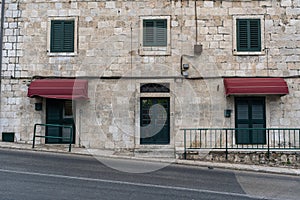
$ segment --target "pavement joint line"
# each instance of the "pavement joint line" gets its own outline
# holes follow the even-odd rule
[[[217,191],[202,189],[189,188],[173,186],[161,185],[142,183],[138,183],[123,181],[111,180],[103,179],[99,179],[84,177],[71,176],[54,174],[48,174],[33,172],[20,171],[3,169],[0,168],[0,172],[6,173],[10,173],[26,175],[39,176],[66,179],[77,180],[95,182],[99,182],[106,183],[124,185],[128,185],[140,187],[149,187],[163,189],[175,190],[182,191],[186,191],[204,193],[216,194],[223,195],[239,197],[243,197],[259,199],[266,199],[266,197],[255,196],[247,194],[236,193],[228,192]],[[279,200],[277,199],[271,198],[267,198],[267,199],[272,200]]]

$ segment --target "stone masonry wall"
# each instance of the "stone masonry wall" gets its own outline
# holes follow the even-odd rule
[[[189,154],[187,155],[187,159],[194,159],[206,161],[219,162],[224,162],[235,163],[246,164],[261,165],[278,166],[282,166],[298,168],[300,165],[300,153],[298,152],[270,152],[270,153],[269,157],[266,152],[257,151],[247,152],[229,152],[227,159],[226,160],[226,156],[225,152],[224,152],[213,151],[206,154]],[[184,156],[180,156],[181,159]]]
[[[117,0],[113,1],[95,0],[50,1],[42,0],[6,0],[3,63],[3,74],[1,102],[1,121],[0,131],[16,132],[17,140],[30,142],[34,122],[45,122],[45,111],[34,111],[35,99],[29,99],[26,95],[28,85],[34,76],[51,77],[75,77],[89,79],[89,101],[76,103],[76,115],[77,137],[81,137],[80,141],[83,146],[105,148],[134,148],[135,144],[134,139],[138,133],[138,105],[140,96],[139,87],[142,82],[166,82],[172,85],[170,96],[172,107],[172,145],[182,147],[183,143],[182,133],[179,129],[183,127],[234,127],[234,120],[223,117],[224,109],[233,108],[233,98],[225,97],[222,76],[267,76],[284,77],[289,86],[290,94],[282,97],[267,97],[267,127],[298,127],[300,118],[299,96],[300,32],[300,0],[287,0],[217,1],[201,0],[195,1],[175,0]],[[140,46],[140,16],[170,16],[170,55],[141,55]],[[234,55],[234,17],[241,16],[261,16],[264,29],[264,52],[260,55],[252,55],[246,56]],[[56,18],[62,19],[71,17],[77,20],[77,53],[71,56],[51,55],[48,50],[50,20]],[[184,79],[181,74],[181,61],[190,65],[188,72],[191,79]],[[201,44],[203,48],[201,55],[194,55],[194,44]],[[118,81],[115,77],[122,77]]]

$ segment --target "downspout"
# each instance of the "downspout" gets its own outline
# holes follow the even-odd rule
[[[4,27],[3,29],[4,23],[4,16],[5,4],[5,0],[2,0],[1,9],[1,21],[0,38],[0,113],[1,111],[1,102],[2,86],[2,64],[3,48],[3,37]]]
[[[194,0],[194,13],[195,29],[195,40],[194,51],[194,55],[190,56],[191,55],[181,55],[180,60],[180,68],[181,76],[186,76],[184,78],[187,79],[188,77],[188,73],[185,75],[183,73],[185,70],[182,65],[183,65],[183,61],[184,57],[192,58],[190,59],[196,58],[200,55],[202,51],[202,47],[198,42],[198,21],[197,4],[197,0]],[[201,78],[202,80],[202,77]]]
[[[195,21],[195,35],[196,33],[195,41],[197,46],[198,42],[198,21],[197,23],[198,19],[198,18],[197,14],[198,16],[197,11],[197,0],[194,0],[194,7]]]
[[[17,3],[17,9],[16,26],[17,26],[15,30],[15,35],[16,39],[15,44],[15,56],[14,71],[13,78],[16,78],[17,63],[19,63],[18,52],[18,42],[20,41],[18,41],[20,34],[19,23],[19,19],[21,16],[19,6],[20,8],[20,0],[18,0]],[[21,75],[22,74],[18,75],[21,76]]]

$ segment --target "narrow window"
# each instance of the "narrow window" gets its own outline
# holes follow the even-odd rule
[[[237,19],[237,24],[236,28],[237,36],[237,51],[243,51],[243,52],[247,51],[251,52],[256,51],[261,51],[261,28],[260,19]]]
[[[51,32],[50,51],[53,52],[74,52],[74,20],[52,20],[51,23]]]

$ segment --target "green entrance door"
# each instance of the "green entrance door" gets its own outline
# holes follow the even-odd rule
[[[242,128],[236,132],[236,140],[237,144],[266,144],[266,134],[264,130],[266,126],[265,107],[265,97],[236,97],[235,100],[235,118],[236,128]],[[246,130],[249,128],[253,128],[255,130]]]
[[[170,105],[170,98],[146,98],[141,98],[141,106],[140,111],[141,109],[140,118],[140,144],[170,144],[170,113],[169,109]]]
[[[75,127],[72,109],[72,101],[70,100],[46,99],[46,123],[49,124],[69,125],[73,126],[73,134],[72,143],[76,142],[75,141]],[[63,137],[67,139],[58,139],[46,138],[46,143],[69,143],[70,130],[69,128],[53,127],[46,127],[46,136],[50,136]]]

